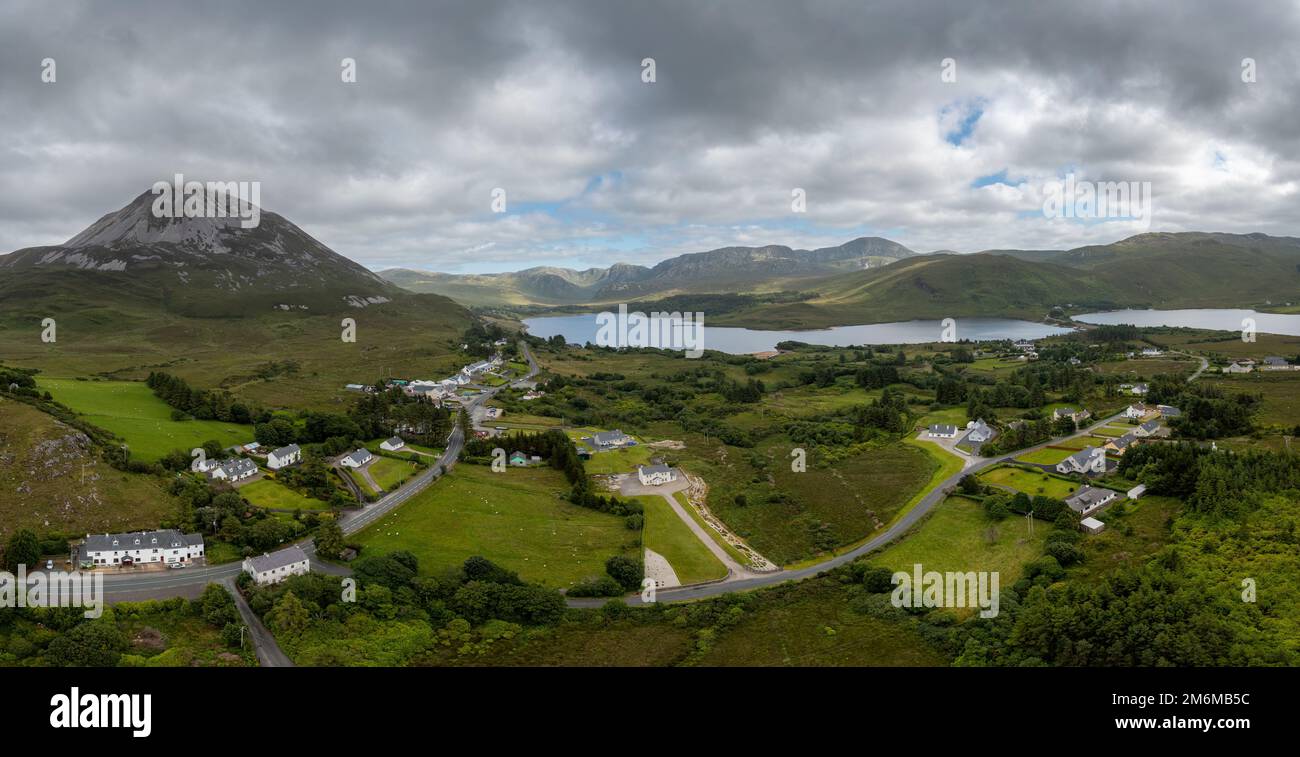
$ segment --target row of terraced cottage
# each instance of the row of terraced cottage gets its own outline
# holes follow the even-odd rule
[[[74,563],[85,569],[100,567],[130,567],[138,565],[163,564],[171,568],[184,567],[204,556],[204,541],[201,534],[184,534],[172,528],[155,531],[113,534],[88,534],[82,542],[74,546],[72,554]],[[292,575],[304,574],[310,570],[309,558],[300,546],[293,545],[277,552],[246,558],[243,563],[244,571],[249,573],[257,584],[275,583]]]

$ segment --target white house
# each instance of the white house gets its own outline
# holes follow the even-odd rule
[[[987,441],[993,437],[994,433],[992,429],[981,419],[970,421],[967,425],[968,432],[964,440],[966,442],[979,444]]]
[[[78,549],[80,565],[109,566],[155,563],[182,564],[204,556],[204,542],[201,534],[183,534],[175,530],[168,529],[158,531],[116,534],[88,535]]]
[[[301,448],[296,444],[292,444],[285,447],[279,448],[269,453],[267,457],[267,467],[273,470],[278,470],[289,465],[301,462]]]
[[[395,451],[401,449],[405,446],[405,442],[399,437],[395,436],[384,441],[380,445],[381,449],[388,451]]]
[[[1138,395],[1138,396],[1147,394],[1149,390],[1149,385],[1144,383],[1140,383],[1136,384],[1121,384],[1120,389],[1134,395]]]
[[[643,485],[652,486],[659,486],[676,480],[676,472],[666,465],[660,464],[645,466],[638,466],[638,478]]]
[[[358,468],[368,464],[373,459],[373,455],[366,448],[360,448],[341,459],[340,463],[345,467]]]
[[[1064,474],[1094,472],[1104,472],[1106,463],[1105,450],[1091,446],[1087,447],[1071,455],[1060,462],[1055,466],[1057,471]]]
[[[1290,370],[1292,366],[1289,363],[1285,358],[1278,356],[1268,356],[1264,358],[1264,370]]]
[[[1142,350],[1142,356],[1149,357],[1159,356],[1163,353],[1160,349],[1153,347],[1147,347]]]
[[[608,432],[598,432],[593,435],[592,440],[596,447],[600,449],[608,449],[626,446],[634,441],[620,430],[616,429]]]
[[[1242,363],[1234,362],[1222,369],[1222,373],[1233,374],[1238,374],[1249,373],[1253,371],[1253,366],[1241,364]]]
[[[954,438],[957,434],[957,426],[952,424],[933,424],[928,427],[927,432],[927,436],[938,438]]]
[[[246,558],[243,563],[243,570],[251,575],[256,584],[261,585],[276,583],[294,575],[308,574],[310,567],[309,559],[300,547],[294,545],[273,553]]]
[[[245,458],[227,460],[209,470],[207,474],[210,480],[224,480],[232,482],[248,478],[258,473],[258,466],[252,460]]]
[[[1067,416],[1077,424],[1083,422],[1091,417],[1091,412],[1085,409],[1076,411],[1075,409],[1068,407],[1055,409],[1052,416],[1054,421]]]
[[[1084,486],[1077,492],[1064,500],[1066,505],[1083,517],[1087,517],[1118,497],[1118,493],[1112,490]]]
[[[1131,405],[1125,410],[1125,418],[1132,420],[1140,420],[1153,412],[1143,404],[1137,404]]]

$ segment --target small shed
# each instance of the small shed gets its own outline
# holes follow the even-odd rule
[[[1104,529],[1106,524],[1092,517],[1088,517],[1081,520],[1080,526],[1086,533],[1093,534],[1100,534]]]

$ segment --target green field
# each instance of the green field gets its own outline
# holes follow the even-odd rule
[[[384,491],[391,491],[399,487],[401,483],[416,473],[416,467],[414,463],[381,456],[376,456],[373,462],[367,467],[371,476]]]
[[[319,510],[328,509],[328,504],[319,500],[305,496],[288,488],[273,480],[266,478],[238,487],[238,493],[254,505],[270,509],[293,510],[299,509],[308,510]]]
[[[479,555],[517,572],[526,580],[556,587],[567,587],[580,580],[603,575],[605,559],[616,554],[638,555],[637,534],[626,527],[624,519],[573,505],[562,498],[569,489],[561,473],[547,468],[510,468],[502,473],[493,473],[489,467],[463,464],[381,521],[356,535],[367,555],[407,549],[419,558],[421,570],[433,574],[460,566],[469,557]]]
[[[1264,398],[1255,419],[1263,425],[1279,425],[1289,429],[1300,426],[1300,372],[1283,372],[1263,372],[1237,377],[1221,377],[1208,382],[1230,394],[1238,393],[1259,394]]]
[[[585,468],[588,475],[623,473],[635,472],[638,465],[646,465],[654,455],[654,450],[643,445],[639,445],[635,447],[624,448],[595,452],[589,460],[585,461]]]
[[[39,388],[50,392],[54,399],[76,411],[91,423],[107,430],[124,439],[134,457],[148,461],[155,461],[174,449],[190,450],[209,440],[217,440],[223,448],[253,441],[253,427],[233,423],[199,420],[171,421],[172,408],[156,397],[143,382],[82,380],[38,378]]]
[[[869,558],[869,562],[896,571],[911,571],[914,564],[921,564],[924,571],[997,571],[1001,587],[1011,586],[1021,576],[1024,564],[1042,555],[1049,527],[1041,524],[1035,527],[1032,539],[1027,533],[1027,525],[1023,517],[1012,517],[999,522],[990,521],[978,502],[955,495],[947,499],[935,509],[907,537]]]
[[[1035,472],[1012,467],[997,467],[983,473],[978,477],[985,483],[1006,486],[1033,496],[1040,494],[1057,499],[1063,499],[1073,493],[1078,487],[1077,483],[1043,472]]]
[[[1053,465],[1058,463],[1075,452],[1075,450],[1065,449],[1057,449],[1046,448],[1022,455],[1018,455],[1015,459],[1025,462]]]
[[[667,559],[682,584],[688,584],[724,578],[727,572],[725,567],[678,516],[662,497],[653,495],[634,497],[644,506],[645,524],[642,541],[646,548],[653,550]]]
[[[71,533],[103,532],[158,528],[161,519],[175,510],[174,500],[163,491],[160,480],[148,475],[127,473],[110,468],[99,455],[98,449],[75,430],[27,404],[0,398],[0,543],[19,528],[30,528],[40,533],[56,532]],[[41,448],[58,449],[58,455],[41,454]]]

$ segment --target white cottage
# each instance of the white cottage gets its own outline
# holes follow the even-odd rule
[[[310,569],[309,559],[300,547],[294,545],[276,552],[255,557],[246,558],[243,563],[243,570],[251,575],[255,583],[262,585],[276,583],[294,575],[307,574]]]

